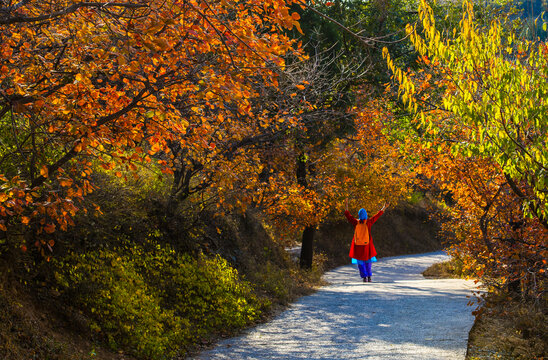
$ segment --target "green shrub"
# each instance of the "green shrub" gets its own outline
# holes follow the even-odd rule
[[[134,262],[128,256],[122,256],[112,251],[102,250],[84,254],[73,254],[60,263],[56,278],[67,295],[86,311],[92,320],[90,324],[91,328],[106,338],[110,346],[114,349],[121,347],[130,349],[135,354],[144,358],[160,359],[173,354],[170,344],[180,342],[184,323],[175,317],[173,312],[160,306],[160,298],[153,289],[145,281],[142,275],[136,269]]]
[[[91,327],[106,339],[112,348],[126,348],[138,357],[154,359],[170,358],[178,353],[184,353],[186,349],[208,334],[240,328],[256,320],[265,304],[256,297],[250,284],[241,280],[236,270],[219,256],[208,258],[202,255],[196,259],[159,246],[139,247],[135,246],[116,250],[101,250],[83,254],[73,254],[57,262],[56,279],[65,295],[85,311],[92,320]]]
[[[241,280],[237,270],[231,267],[227,261],[218,255],[212,258],[201,255],[196,259],[188,255],[177,255],[174,250],[158,247],[152,252],[146,252],[141,248],[133,248],[133,256],[138,259],[142,259],[140,266],[142,271],[147,274],[148,279],[160,289],[164,306],[174,310],[177,315],[189,320],[191,324],[200,326],[193,326],[193,333],[197,336],[203,336],[209,332],[242,327],[256,320],[265,304],[257,298],[251,286],[248,282]]]

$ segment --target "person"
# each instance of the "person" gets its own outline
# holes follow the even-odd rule
[[[357,264],[363,282],[371,282],[372,270],[372,263],[377,261],[376,257],[377,253],[373,243],[373,240],[371,234],[371,227],[385,211],[389,204],[385,203],[381,209],[372,218],[368,218],[367,212],[365,209],[361,208],[358,213],[358,219],[353,217],[348,210],[348,199],[345,200],[345,212],[344,214],[350,224],[351,223],[354,227],[354,234],[349,254],[353,264]]]

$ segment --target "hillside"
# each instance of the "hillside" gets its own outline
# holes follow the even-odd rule
[[[132,357],[147,358],[131,347],[131,343],[110,345],[103,329],[96,331],[97,313],[90,312],[86,302],[82,302],[77,294],[65,292],[47,273],[39,276],[40,280],[29,278],[28,274],[14,272],[4,268],[2,272],[0,291],[1,306],[0,311],[0,354],[2,358],[15,360],[32,358],[65,359],[127,359]],[[312,271],[301,271],[284,250],[282,245],[276,243],[265,229],[259,213],[250,211],[245,216],[241,215],[222,217],[207,216],[199,238],[195,244],[196,250],[212,256],[219,254],[228,261],[251,286],[261,303],[260,307],[262,314],[248,325],[265,320],[273,312],[304,294],[310,293],[319,282],[323,269],[347,263],[348,245],[352,235],[351,227],[346,223],[339,222],[323,225],[318,233],[315,250],[323,254],[316,263]],[[375,225],[374,236],[380,256],[422,252],[441,248],[435,236],[436,225],[427,220],[425,210],[415,207],[391,210]],[[231,335],[247,323],[231,328],[210,328],[206,333],[185,345],[186,351],[192,351],[210,343],[217,337]],[[85,289],[87,285],[80,282],[80,288]],[[41,272],[49,267],[42,266]]]

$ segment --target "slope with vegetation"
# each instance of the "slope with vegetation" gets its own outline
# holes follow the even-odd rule
[[[441,238],[467,274],[481,280],[492,294],[483,305],[485,314],[495,299],[511,296],[535,313],[546,314],[547,203],[546,146],[547,51],[542,16],[536,22],[522,21],[511,4],[429,4],[400,0],[363,2],[352,0],[311,3],[289,0],[98,1],[0,1],[0,290],[0,356],[11,358],[110,358],[133,356],[144,360],[183,357],[218,336],[225,336],[264,319],[271,312],[318,285],[322,267],[345,263],[351,229],[340,219],[346,197],[354,210],[364,206],[371,214],[386,201],[393,205],[374,230],[375,243],[383,256],[437,249]],[[299,266],[292,262],[282,247],[302,243]],[[527,325],[520,333],[536,345],[541,333]]]

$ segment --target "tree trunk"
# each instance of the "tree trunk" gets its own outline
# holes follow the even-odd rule
[[[309,269],[312,267],[313,255],[313,243],[315,231],[315,227],[311,226],[307,226],[303,231],[302,240],[302,246],[300,256],[300,267],[304,269]]]
[[[307,226],[304,230],[302,236],[302,244],[300,258],[300,267],[304,269],[309,269],[312,267],[313,255],[313,243],[315,231],[315,226]],[[297,181],[301,186],[307,187],[308,185],[306,178],[307,174],[307,156],[303,152],[297,159],[297,169],[296,171]]]
[[[519,279],[514,280],[508,281],[507,287],[508,291],[511,295],[521,295],[521,283]]]

